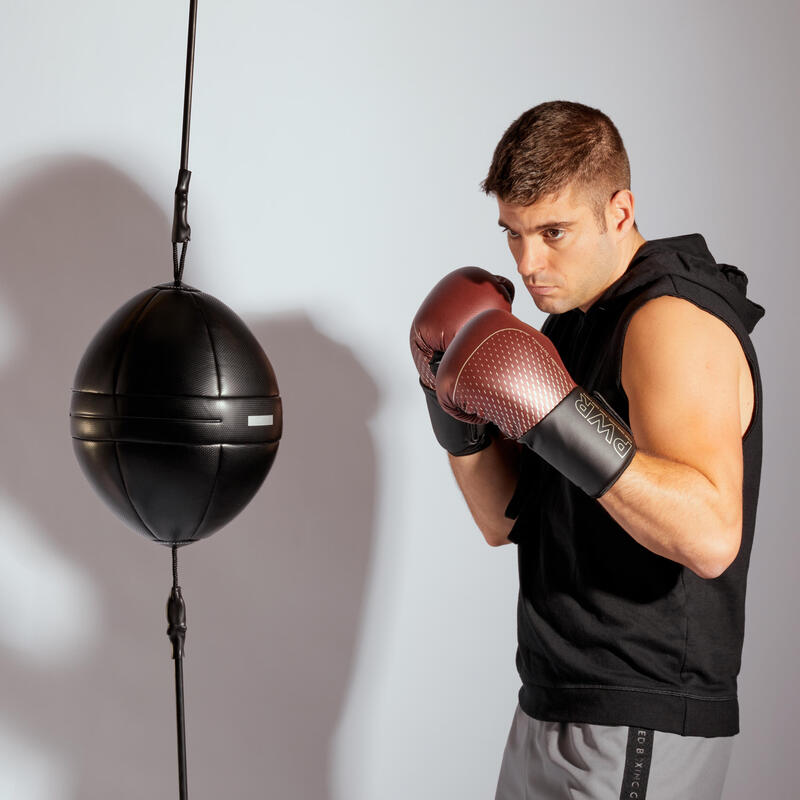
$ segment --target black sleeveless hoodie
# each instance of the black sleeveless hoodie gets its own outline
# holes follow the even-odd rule
[[[648,241],[639,248],[625,273],[584,313],[578,309],[548,317],[541,331],[551,338],[573,379],[586,389],[600,394],[627,423],[629,406],[621,384],[622,345],[630,318],[643,303],[662,295],[680,296],[720,318],[736,333],[751,368],[755,392],[754,416],[743,438],[743,525],[741,547],[733,564],[717,579],[703,579],[684,566],[657,555],[637,543],[595,500],[589,497],[527,448],[523,449],[520,479],[505,514],[516,521],[508,538],[518,544],[519,579],[517,667],[523,683],[519,697],[523,710],[535,719],[638,726],[693,736],[730,736],[739,731],[737,684],[743,640],[746,578],[754,531],[762,451],[762,390],[756,355],[748,335],[765,310],[746,298],[747,277],[735,267],[715,263],[701,235],[696,234]]]

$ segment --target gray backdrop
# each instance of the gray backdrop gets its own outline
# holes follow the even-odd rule
[[[795,398],[798,281],[794,255],[798,210],[797,3],[677,2],[420,2],[258,3],[200,2],[192,140],[188,282],[216,295],[244,316],[274,362],[285,403],[285,436],[273,471],[255,501],[223,532],[181,554],[181,580],[188,605],[186,692],[191,797],[363,800],[491,798],[519,683],[514,669],[516,570],[514,547],[491,549],[481,540],[430,431],[406,341],[411,316],[433,282],[453,267],[475,263],[517,278],[490,200],[477,191],[495,144],[512,118],[544,99],[571,99],[599,107],[616,120],[630,153],[639,225],[646,239],[701,231],[718,260],[739,265],[751,276],[751,296],[768,310],[755,332],[766,389],[765,464],[750,582],[741,692],[742,727],[728,779],[725,800],[791,795],[798,735],[795,567],[800,549],[789,507],[798,440],[790,412]],[[71,455],[67,415],[72,376],[85,346],[107,316],[132,294],[171,277],[171,204],[177,174],[188,2],[173,0],[42,2],[3,0],[0,39],[3,121],[0,131],[0,394],[3,398],[0,498],[0,798],[18,800],[121,800],[176,796],[172,671],[164,610],[171,580],[169,552],[126,530],[92,493]],[[542,317],[523,291],[515,312],[536,325]]]

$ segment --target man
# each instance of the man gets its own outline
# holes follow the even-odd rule
[[[754,528],[761,459],[761,388],[757,360],[749,335],[764,309],[745,298],[746,277],[738,268],[716,264],[700,234],[644,241],[635,222],[628,160],[620,135],[608,116],[584,105],[558,101],[535,106],[513,123],[499,141],[483,189],[498,199],[499,218],[520,275],[536,306],[549,314],[539,333],[510,314],[513,291],[505,279],[471,267],[450,273],[428,295],[412,325],[412,345],[434,428],[477,525],[490,545],[517,544],[520,576],[517,665],[522,685],[498,780],[496,800],[580,797],[597,799],[720,798],[733,738],[739,729],[736,684],[743,640],[745,584]]]

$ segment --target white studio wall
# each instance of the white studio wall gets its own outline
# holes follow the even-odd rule
[[[483,800],[492,796],[518,687],[514,661],[517,576],[514,546],[489,549],[472,521],[429,424],[408,347],[408,327],[419,303],[440,276],[459,265],[476,264],[516,279],[516,314],[537,327],[543,319],[523,290],[496,222],[496,205],[478,189],[502,131],[524,110],[546,99],[572,99],[604,110],[618,125],[630,155],[639,226],[646,239],[701,232],[717,260],[739,265],[750,277],[750,296],[767,310],[755,333],[767,400],[761,497],[749,583],[747,632],[740,685],[741,721],[724,800],[791,794],[794,743],[800,733],[794,678],[798,665],[792,568],[800,552],[789,504],[796,438],[789,410],[797,389],[794,232],[798,211],[797,4],[787,0],[764,7],[711,0],[669,3],[407,2],[346,2],[291,4],[199,2],[190,160],[190,242],[184,280],[230,305],[246,320],[274,365],[284,403],[284,435],[275,464],[260,493],[227,529],[181,554],[181,580],[189,611],[185,669],[190,797],[307,800]],[[179,145],[188,2],[81,0],[68,4],[8,0],[3,4],[0,55],[4,125],[0,129],[0,382],[5,409],[0,423],[0,800],[86,800],[170,797],[176,784],[172,672],[163,611],[171,581],[169,552],[127,532],[94,495],[76,466],[68,436],[69,389],[80,356],[99,325],[129,296],[172,277],[170,230]]]

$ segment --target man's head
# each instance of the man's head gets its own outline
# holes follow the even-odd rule
[[[557,101],[540,104],[526,112],[509,127],[496,147],[490,170],[481,188],[497,197],[500,213],[500,225],[507,230],[509,244],[520,272],[539,309],[559,314],[576,307],[587,309],[600,293],[624,272],[635,250],[643,242],[633,218],[634,202],[630,187],[630,168],[623,142],[614,124],[601,111],[576,103]]]

